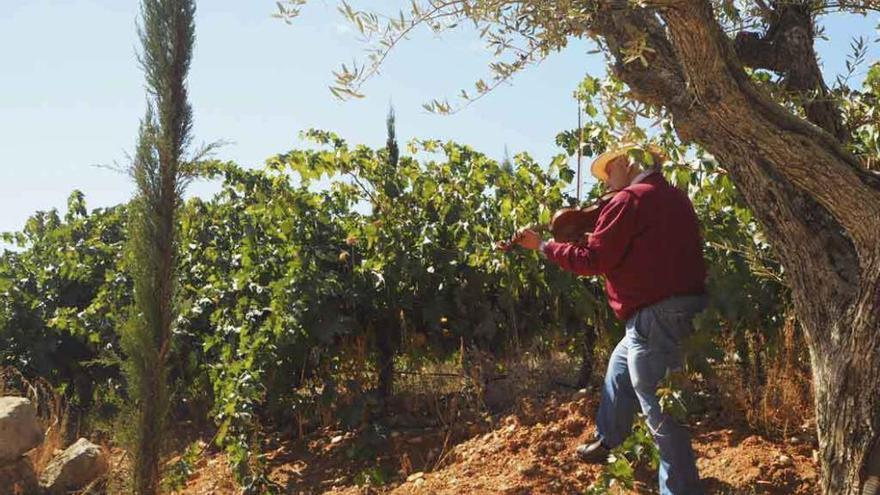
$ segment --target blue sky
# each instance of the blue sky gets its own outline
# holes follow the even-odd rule
[[[600,74],[604,71],[600,56],[586,54],[591,46],[579,41],[458,114],[443,117],[426,113],[420,104],[437,97],[452,96],[485,73],[488,55],[472,30],[464,30],[439,37],[420,31],[393,53],[380,76],[367,83],[365,100],[339,102],[327,90],[333,79],[331,70],[361,55],[363,46],[336,10],[336,0],[312,0],[291,26],[273,18],[274,0],[203,0],[198,4],[197,42],[190,80],[196,142],[230,141],[216,157],[258,167],[267,157],[300,145],[297,132],[314,127],[336,131],[351,142],[382,146],[384,142],[384,116],[392,99],[397,113],[399,138],[404,141],[417,137],[458,140],[499,158],[507,145],[511,152],[527,151],[543,162],[559,151],[553,142],[557,131],[575,124],[576,108],[570,94],[585,73]],[[0,185],[0,231],[18,230],[33,212],[56,207],[63,210],[70,190],[81,189],[91,207],[112,205],[131,198],[133,187],[127,176],[95,165],[125,163],[126,153],[134,148],[137,126],[145,106],[143,79],[135,58],[137,43],[135,28],[138,2],[134,0],[4,0],[0,20]],[[879,17],[838,16],[825,25],[833,43],[820,42],[819,49],[827,74],[841,72],[852,35],[875,39]],[[216,186],[200,182],[191,186],[190,194],[209,194]],[[398,1],[362,2],[390,9]],[[876,60],[878,51],[873,47],[868,61]]]

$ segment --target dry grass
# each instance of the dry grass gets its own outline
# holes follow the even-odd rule
[[[463,348],[459,353],[459,359],[448,362],[428,364],[417,370],[407,370],[400,373],[395,380],[396,393],[406,412],[428,411],[438,425],[449,426],[458,421],[474,421],[494,413],[516,407],[520,398],[541,396],[547,392],[576,382],[579,365],[576,359],[563,352],[545,352],[533,349],[511,357],[496,359],[487,353]]]
[[[732,412],[744,415],[750,427],[767,435],[786,438],[793,434],[813,430],[814,400],[810,370],[806,362],[805,343],[797,331],[795,319],[788,317],[780,332],[778,340],[770,344],[762,333],[751,333],[748,338],[751,357],[746,366],[724,366],[719,369],[720,378],[719,385],[725,396],[731,397],[737,410]],[[772,347],[773,353],[768,352]]]
[[[65,440],[67,424],[67,407],[62,397],[56,393],[49,383],[42,379],[27,379],[17,369],[10,367],[0,368],[0,396],[16,396],[29,398],[36,409],[39,422],[45,434],[44,442],[28,454],[32,461],[36,472],[41,472],[54,456],[56,450],[65,448]]]
[[[813,416],[814,398],[809,371],[800,362],[803,353],[804,343],[797,336],[793,319],[788,319],[781,334],[783,340],[780,351],[768,367],[766,383],[760,398],[757,421],[766,429],[774,428],[786,437],[788,433],[799,428]]]

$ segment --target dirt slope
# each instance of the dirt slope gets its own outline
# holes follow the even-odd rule
[[[574,448],[594,435],[592,418],[596,404],[592,399],[569,400],[566,394],[552,394],[545,398],[521,403],[514,413],[498,418],[493,428],[463,425],[459,428],[391,429],[379,432],[348,433],[325,431],[310,437],[307,442],[281,442],[267,455],[273,479],[285,493],[350,495],[367,493],[456,495],[461,494],[559,495],[584,493],[598,477],[601,467],[581,464],[574,457]],[[741,424],[723,419],[719,411],[710,411],[691,420],[699,469],[708,494],[811,494],[816,492],[816,465],[812,458],[816,440],[808,435],[775,442],[755,435]],[[188,495],[234,493],[221,454],[204,461],[183,492]],[[656,493],[656,473],[643,466],[637,469],[634,490],[618,490],[617,493]],[[373,473],[374,483],[367,483]]]

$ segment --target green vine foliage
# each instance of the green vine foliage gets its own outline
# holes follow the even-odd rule
[[[256,426],[263,420],[283,420],[299,408],[307,417],[316,403],[332,405],[347,384],[340,383],[340,343],[349,336],[371,336],[377,326],[400,317],[420,345],[407,348],[405,357],[413,361],[448,358],[465,341],[470,345],[509,351],[555,335],[571,339],[605,306],[595,299],[590,284],[546,266],[532,253],[499,254],[492,245],[522,225],[546,220],[551,210],[570,200],[561,192],[573,176],[560,160],[548,173],[526,155],[517,156],[516,163],[498,163],[463,145],[427,141],[414,144],[412,150],[439,158],[422,162],[404,156],[393,170],[384,150],[352,149],[332,133],[309,132],[325,149],[316,151],[298,150],[272,158],[264,170],[247,170],[230,163],[203,163],[202,175],[223,180],[222,192],[207,200],[191,199],[181,214],[180,315],[174,326],[175,337],[169,372],[175,384],[175,416],[193,418],[211,416],[219,426],[218,439],[228,447],[244,481],[252,470]],[[110,396],[127,394],[119,370],[120,349],[116,330],[132,298],[124,257],[126,206],[87,211],[82,193],[74,192],[65,218],[52,211],[34,215],[21,232],[3,235],[6,242],[18,246],[0,258],[2,363],[48,378],[79,405],[108,405]],[[311,183],[321,175],[333,177],[329,186],[315,193]]]
[[[697,332],[688,344],[690,369],[710,376],[720,363],[771,358],[790,303],[783,272],[754,217],[737,192],[723,165],[700,149],[681,144],[662,112],[624,99],[626,88],[619,80],[587,76],[575,92],[588,118],[583,129],[563,130],[556,142],[565,153],[542,165],[524,153],[499,162],[461,143],[418,140],[399,150],[389,121],[389,145],[381,150],[351,145],[330,131],[310,130],[303,134],[313,145],[271,157],[261,169],[248,169],[231,162],[209,161],[198,163],[198,175],[221,182],[221,192],[208,199],[190,199],[180,211],[177,295],[180,303],[169,362],[174,417],[213,423],[243,485],[253,492],[270,490],[260,458],[262,430],[296,422],[304,429],[315,427],[319,412],[331,410],[340,422],[353,427],[374,416],[384,397],[375,393],[383,353],[394,353],[393,366],[416,368],[427,362],[461,358],[461,349],[476,349],[503,357],[538,346],[580,353],[586,327],[597,327],[616,336],[598,278],[577,279],[527,251],[498,252],[494,242],[507,239],[517,228],[546,223],[557,208],[573,205],[574,171],[567,165],[581,143],[583,156],[595,156],[622,140],[649,140],[662,147],[673,163],[664,169],[669,181],[689,192],[702,225],[709,271],[710,308],[696,319]],[[65,216],[54,210],[34,214],[20,232],[2,234],[9,248],[0,255],[0,363],[49,380],[76,406],[112,417],[129,393],[119,365],[124,356],[117,333],[133,300],[125,249],[130,204],[88,211],[82,192],[73,191]],[[880,68],[872,66],[861,92],[844,88],[843,116],[853,132],[848,147],[872,169],[880,152],[876,95],[880,87]],[[608,468],[609,479],[625,479],[638,452],[630,452]],[[672,405],[684,405],[688,399],[673,387],[663,390]],[[637,432],[630,446],[644,450],[651,443]],[[751,74],[758,83],[773,86],[764,73]],[[757,334],[769,345],[758,348],[750,340]],[[603,192],[594,186],[583,201]],[[362,343],[366,354],[351,352]],[[367,372],[353,375],[354,365]]]
[[[412,142],[409,152],[434,155],[440,158],[423,161],[403,156],[392,170],[384,156],[384,150],[376,151],[360,146],[350,150],[344,141],[329,133],[311,131],[306,135],[331,149],[321,151],[295,152],[271,160],[298,173],[305,182],[324,176],[338,176],[344,180],[333,182],[331,189],[355,198],[358,204],[368,203],[369,214],[350,217],[345,227],[347,238],[356,242],[341,255],[350,257],[351,275],[356,286],[358,318],[362,323],[378,322],[401,316],[407,327],[425,335],[435,356],[443,356],[465,339],[490,348],[503,348],[529,338],[534,331],[564,330],[560,316],[572,315],[581,321],[591,316],[598,306],[583,283],[568,275],[548,267],[532,253],[499,254],[493,243],[508,237],[520,226],[548,222],[552,211],[571,201],[562,192],[574,176],[561,157],[546,171],[527,155],[518,155],[514,164],[498,163],[466,146],[434,141]]]
[[[634,424],[632,434],[620,445],[614,449],[609,456],[606,464],[596,480],[587,488],[586,495],[605,495],[611,493],[619,493],[620,487],[633,491],[635,480],[635,473],[637,466],[644,465],[655,471],[659,467],[660,459],[659,452],[643,415],[639,415]]]
[[[413,364],[427,360],[443,360],[458,352],[462,344],[504,353],[546,339],[578,340],[581,329],[605,306],[595,298],[595,286],[543,264],[533,252],[499,253],[493,243],[510,235],[519,226],[547,220],[551,210],[570,200],[562,192],[573,175],[560,158],[548,172],[524,154],[513,163],[501,164],[463,145],[430,141],[414,142],[409,151],[435,157],[421,161],[409,156],[389,161],[385,150],[351,147],[332,133],[312,130],[305,134],[319,145],[316,150],[295,150],[269,159],[264,170],[245,170],[231,163],[205,163],[203,174],[224,179],[223,191],[208,202],[191,201],[183,219],[182,297],[188,302],[178,329],[181,342],[204,343],[197,352],[212,385],[213,413],[220,427],[219,440],[226,444],[244,480],[253,472],[254,425],[263,419],[290,420],[291,413],[311,417],[318,406],[331,406],[343,392],[370,385],[341,382],[345,339],[360,337],[374,343],[380,326],[398,324],[417,345],[406,347],[404,359]],[[352,418],[361,418],[371,396],[366,394]],[[318,192],[313,186],[319,179],[327,184]]]
[[[174,416],[193,419],[212,418],[218,427],[217,440],[225,446],[243,483],[264,490],[258,453],[261,428],[297,417],[313,418],[317,409],[336,406],[343,395],[359,390],[366,392],[353,411],[339,410],[340,419],[355,423],[370,406],[372,383],[354,383],[346,375],[346,342],[362,337],[374,351],[377,328],[394,323],[401,328],[398,364],[449,359],[465,345],[501,354],[515,353],[530,346],[560,344],[577,350],[585,327],[609,320],[598,279],[579,279],[550,266],[530,251],[498,252],[493,243],[506,238],[519,227],[546,222],[554,209],[574,204],[569,192],[574,173],[560,156],[545,168],[523,153],[500,163],[464,145],[427,140],[413,142],[398,160],[388,160],[387,151],[354,146],[328,131],[308,131],[316,147],[273,156],[262,169],[248,169],[226,162],[202,162],[200,174],[222,181],[222,190],[211,199],[191,199],[181,211],[180,304],[169,374],[175,385]],[[120,351],[115,329],[131,296],[131,281],[124,276],[125,206],[87,211],[81,194],[75,192],[65,219],[53,211],[35,214],[23,231],[4,237],[19,247],[0,258],[2,360],[35,375],[50,376],[55,384],[86,405],[107,391],[125,395],[117,364]],[[719,295],[704,325],[706,356],[712,356],[714,328],[721,319],[734,330],[763,324],[785,297],[774,278],[759,278],[754,260],[771,259],[747,209],[742,207],[722,169],[707,156],[670,173],[676,184],[696,190],[695,203],[704,222],[713,283]],[[611,134],[608,128],[594,127],[594,152],[602,152]]]
[[[57,386],[76,405],[86,409],[95,402],[99,386],[117,388],[119,383],[114,356],[118,355],[119,344],[115,329],[123,319],[123,308],[130,303],[131,283],[122,269],[126,206],[97,209],[88,214],[84,194],[75,190],[68,199],[68,213],[62,217],[54,210],[39,212],[28,219],[21,232],[3,234],[3,240],[15,249],[5,251],[0,260],[0,365],[16,367],[28,376],[42,376]]]
[[[428,140],[413,141],[393,160],[386,150],[350,145],[334,133],[315,130],[304,133],[314,146],[273,156],[262,169],[246,169],[232,162],[200,162],[199,175],[221,181],[221,192],[208,199],[190,199],[180,211],[179,310],[168,373],[174,386],[173,417],[212,421],[241,482],[252,492],[270,491],[260,458],[262,431],[305,419],[305,429],[320,411],[333,410],[338,420],[353,426],[371,417],[381,399],[375,394],[379,335],[388,326],[395,328],[395,365],[417,368],[421,363],[457,358],[462,348],[476,348],[502,357],[539,346],[580,352],[585,328],[610,320],[599,279],[579,279],[546,263],[536,253],[518,250],[503,254],[494,247],[520,227],[547,222],[555,208],[572,205],[573,173],[564,154],[543,166],[524,153],[500,162],[461,144]],[[131,281],[124,276],[125,205],[87,212],[82,193],[73,193],[65,218],[53,211],[35,214],[21,232],[5,235],[5,241],[18,246],[0,256],[0,361],[47,378],[84,406],[127,394],[118,366],[121,353],[116,330],[131,299]],[[690,191],[703,224],[713,292],[713,307],[701,317],[692,365],[711,369],[711,360],[723,358],[716,341],[720,329],[735,336],[750,329],[768,328],[783,312],[787,297],[778,279],[782,275],[750,212],[743,205],[721,165],[705,154],[679,146],[665,122],[655,138],[680,165],[668,170],[670,181]],[[610,147],[629,114],[618,107],[614,119],[589,122],[584,130],[591,155]],[[613,80],[584,83],[585,94],[599,106],[609,106],[601,94],[619,90]],[[366,342],[365,375],[351,375],[353,342]],[[576,149],[577,133],[561,132],[558,142],[570,155]]]

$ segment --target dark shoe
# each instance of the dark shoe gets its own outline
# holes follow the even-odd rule
[[[585,444],[581,445],[576,448],[576,453],[579,459],[583,462],[594,464],[598,464],[605,463],[611,451],[603,445],[601,441],[596,441],[590,444]]]

